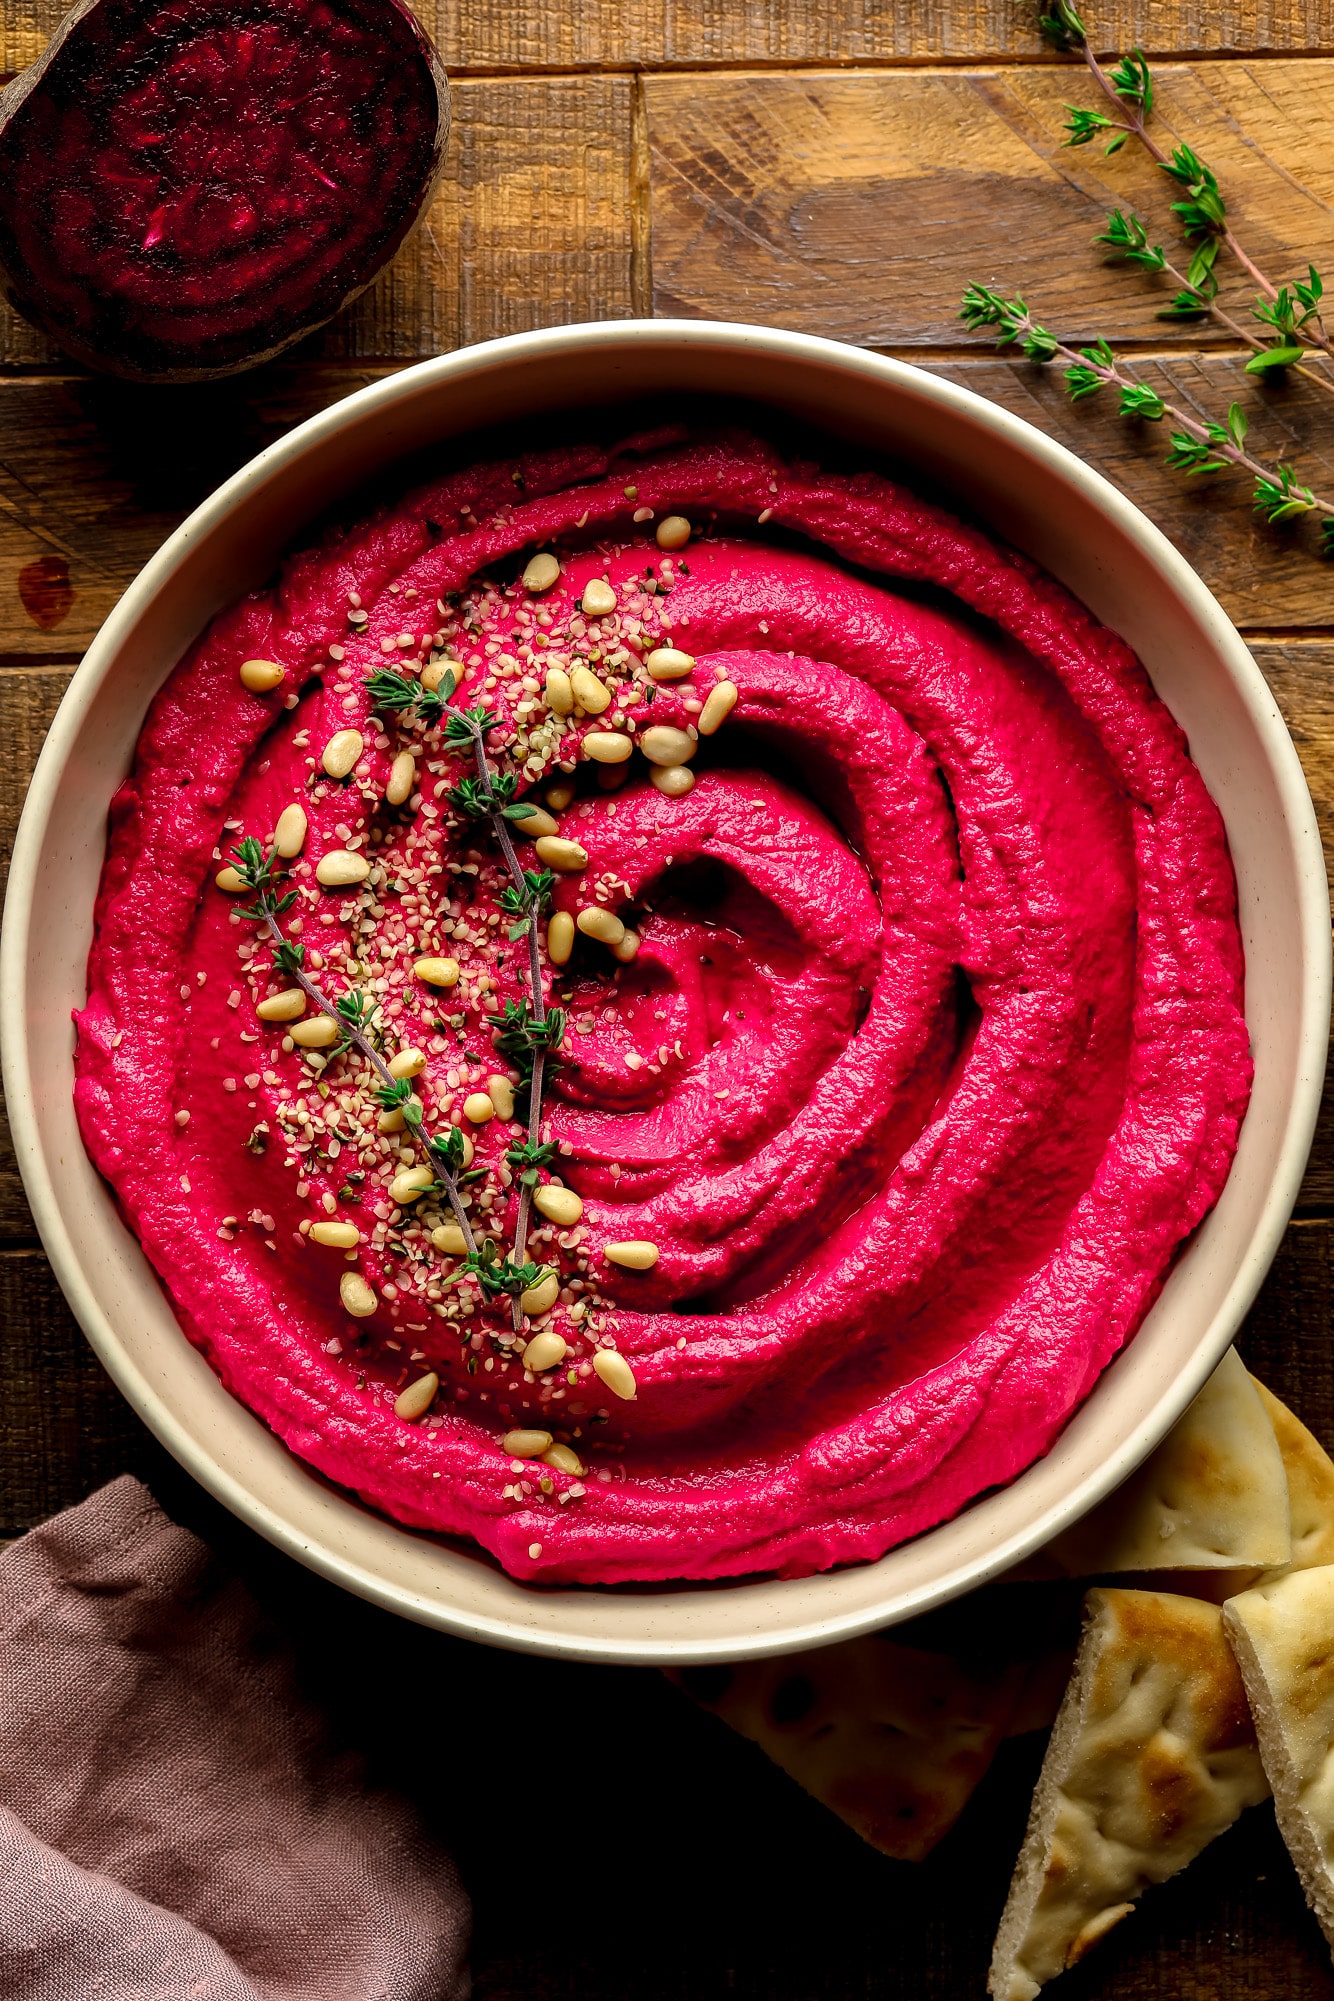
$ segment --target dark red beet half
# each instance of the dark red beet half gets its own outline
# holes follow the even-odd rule
[[[17,309],[90,367],[139,380],[197,380],[254,366],[327,321],[374,278],[411,229],[439,175],[448,127],[448,84],[435,50],[407,8],[394,0],[82,0],[65,19],[42,58],[0,93],[0,283]]]

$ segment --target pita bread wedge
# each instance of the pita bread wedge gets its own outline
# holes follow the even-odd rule
[[[1093,1577],[1127,1572],[1258,1569],[1287,1563],[1291,1556],[1287,1478],[1274,1429],[1258,1388],[1232,1348],[1162,1444],[1122,1486],[1046,1551],[1070,1577]]]
[[[1301,1569],[1237,1596],[1224,1609],[1224,1625],[1240,1666],[1257,1732],[1261,1755],[1273,1790],[1277,1819],[1310,1903],[1334,1951],[1334,1566]]]
[[[1334,1462],[1312,1434],[1288,1408],[1258,1380],[1255,1385],[1275,1433],[1284,1466],[1289,1494],[1292,1547],[1289,1568],[1296,1570],[1334,1564]]]
[[[1043,1985],[1082,1957],[1126,1915],[1145,1888],[1173,1876],[1267,1790],[1239,1674],[1224,1636],[1218,1607],[1166,1592],[1095,1589],[1088,1595],[1088,1623],[1037,1785],[1029,1826],[996,1939],[988,1990],[999,2001],[1032,2001]]]
[[[694,1698],[764,1750],[775,1763],[881,1852],[900,1860],[919,1861],[952,1827],[993,1759],[1028,1675],[1026,1663],[1004,1663],[990,1670],[872,1636],[774,1660],[676,1671],[670,1676]]]

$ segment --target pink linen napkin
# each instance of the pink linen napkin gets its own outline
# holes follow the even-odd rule
[[[124,1476],[0,1553],[0,2001],[464,2001],[469,1908],[456,1872],[403,1799],[368,1786],[360,1758],[333,1748],[327,1726],[303,1697],[281,1637],[248,1593],[195,1536],[171,1522],[140,1482]]]

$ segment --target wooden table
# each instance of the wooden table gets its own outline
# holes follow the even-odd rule
[[[1295,735],[1327,837],[1334,843],[1334,576],[1302,538],[1255,525],[1235,481],[1190,488],[1159,470],[1160,435],[1066,400],[1057,380],[965,341],[955,315],[962,285],[974,277],[1017,290],[1063,336],[1108,335],[1144,378],[1218,411],[1239,395],[1266,456],[1288,455],[1315,485],[1334,489],[1331,404],[1296,381],[1266,390],[1245,379],[1237,343],[1155,318],[1154,286],[1102,263],[1088,241],[1109,205],[1134,204],[1166,221],[1166,190],[1141,154],[1061,150],[1064,100],[1093,101],[1081,73],[1043,51],[1025,0],[462,0],[432,25],[455,82],[450,174],[422,233],[360,304],[289,359],[228,384],[166,392],[89,378],[13,317],[0,319],[0,831],[6,860],[32,761],[73,666],[122,589],[177,521],[224,476],[295,421],[414,358],[537,325],[658,313],[745,319],[806,329],[905,357],[1015,409],[1114,478],[1183,549],[1247,636]],[[224,1543],[301,1639],[311,1675],[396,1782],[411,1786],[455,1842],[476,1896],[478,1992],[621,2001],[978,1996],[989,1942],[1025,1816],[1033,1747],[1013,1747],[952,1839],[918,1870],[884,1862],[651,1672],[575,1669],[454,1645],[376,1614],[307,1577],[219,1516],[136,1424],[88,1351],[55,1289],[8,1153],[0,1157],[0,1293],[5,1345],[0,1534],[14,1534],[126,1468],[146,1475],[175,1511]],[[1254,251],[1284,277],[1314,258],[1334,278],[1334,17],[1326,0],[1089,0],[1099,46],[1142,44],[1156,62],[1163,120],[1216,168]],[[1328,1957],[1264,1807],[1158,1894],[1056,1993],[1105,1997],[1334,1996]],[[1334,1111],[1323,1120],[1295,1219],[1242,1343],[1251,1364],[1334,1445],[1331,1248],[1334,1243]],[[0,72],[31,62],[59,14],[59,0],[3,0]]]

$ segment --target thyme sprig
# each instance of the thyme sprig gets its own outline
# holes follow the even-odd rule
[[[965,291],[960,316],[971,330],[991,329],[1002,347],[1015,344],[1026,357],[1045,366],[1064,361],[1066,386],[1075,402],[1110,387],[1119,391],[1118,415],[1156,423],[1168,417],[1181,427],[1172,433],[1165,464],[1188,475],[1240,468],[1254,477],[1253,505],[1272,526],[1309,513],[1319,513],[1324,553],[1334,556],[1334,504],[1298,482],[1290,465],[1265,465],[1244,449],[1249,423],[1240,405],[1231,404],[1226,425],[1199,418],[1163,398],[1155,389],[1126,373],[1105,341],[1099,339],[1079,350],[1068,347],[1035,320],[1022,297],[1008,298],[989,288],[973,284]]]
[[[412,711],[426,727],[443,721],[446,747],[472,756],[474,769],[448,790],[449,802],[463,817],[489,823],[511,881],[500,897],[501,908],[512,920],[508,934],[511,944],[526,936],[531,999],[506,1003],[502,1016],[491,1018],[495,1045],[519,1067],[527,1091],[527,1138],[512,1252],[502,1256],[493,1244],[470,1252],[466,1264],[486,1294],[510,1294],[514,1332],[522,1326],[521,1294],[542,1279],[546,1268],[533,1264],[526,1256],[536,1169],[555,1156],[541,1141],[541,1114],[545,1080],[564,1037],[564,1011],[545,1007],[538,928],[555,884],[551,871],[525,869],[514,846],[509,825],[534,814],[533,805],[516,798],[517,776],[492,765],[486,740],[502,719],[482,704],[464,710],[450,704],[458,683],[453,669],[446,669],[435,691],[383,669],[365,680],[374,707],[405,720]]]
[[[1109,109],[1105,111],[1067,104],[1066,146],[1076,147],[1107,137],[1106,154],[1115,154],[1133,137],[1181,192],[1170,205],[1193,252],[1184,273],[1166,259],[1160,246],[1149,246],[1143,223],[1113,210],[1106,233],[1096,238],[1145,268],[1162,271],[1178,283],[1178,295],[1159,317],[1180,319],[1208,315],[1254,350],[1246,372],[1261,375],[1295,366],[1326,393],[1334,394],[1334,378],[1304,363],[1329,359],[1332,342],[1322,317],[1323,280],[1312,263],[1304,279],[1277,285],[1254,261],[1235,235],[1218,177],[1191,147],[1179,143],[1169,155],[1148,128],[1154,107],[1154,83],[1147,60],[1138,46],[1108,68],[1090,46],[1087,29],[1072,0],[1052,0],[1039,15],[1040,30],[1057,48],[1080,56]],[[1259,336],[1218,303],[1217,258],[1225,249],[1259,289],[1251,316],[1269,331]],[[1133,233],[1133,246],[1121,240],[1126,229]]]
[[[320,1012],[341,1023],[341,1037],[331,1056],[354,1047],[380,1079],[376,1099],[384,1109],[400,1111],[414,1144],[435,1178],[428,1192],[443,1192],[450,1204],[472,1258],[478,1249],[461,1196],[459,1179],[464,1153],[462,1133],[452,1127],[438,1138],[426,1135],[421,1105],[414,1098],[411,1080],[395,1078],[374,1038],[374,1019],[379,1007],[353,988],[332,999],[311,977],[305,967],[305,945],[285,934],[280,920],[297,900],[297,890],[282,890],[276,846],[268,849],[257,839],[247,835],[230,851],[233,864],[255,901],[238,914],[264,927],[274,944],[275,964],[298,984]]]

